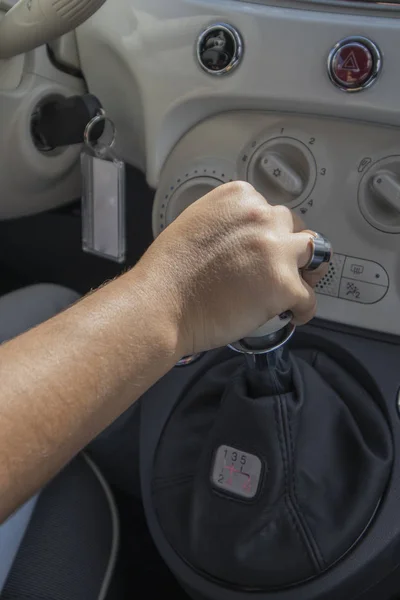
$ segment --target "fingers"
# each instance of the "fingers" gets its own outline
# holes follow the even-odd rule
[[[313,256],[314,249],[313,240],[316,235],[311,232],[306,230],[299,233],[296,233],[291,236],[291,241],[295,255],[297,258],[297,263],[298,269],[304,269],[311,260]]]
[[[298,287],[295,293],[296,301],[290,309],[293,314],[293,323],[296,325],[302,325],[307,323],[315,316],[317,303],[315,294],[311,286],[299,275],[298,280]]]
[[[317,285],[322,278],[328,273],[329,267],[329,263],[324,263],[319,267],[313,271],[308,271],[304,268],[308,263],[312,257],[314,250],[313,239],[316,233],[310,230],[306,230],[296,235],[298,248],[298,265],[304,280],[313,288]],[[307,240],[307,235],[308,237],[308,243]]]
[[[315,294],[313,289],[317,284],[326,274],[329,268],[329,264],[324,264],[314,271],[306,271],[306,267],[313,258],[315,232],[306,229],[302,219],[292,212],[284,207],[274,207],[275,219],[277,216],[282,227],[294,232],[289,237],[292,251],[297,267],[295,274],[294,295],[295,301],[290,309],[294,315],[293,322],[297,325],[302,325],[308,322],[315,316],[317,303]]]
[[[317,303],[315,294],[313,289],[317,284],[326,274],[329,268],[329,264],[324,264],[314,271],[307,272],[305,268],[312,258],[314,250],[313,238],[315,237],[315,233],[311,231],[307,230],[292,235],[291,239],[298,270],[296,271],[297,279],[297,283],[294,291],[296,300],[291,308],[294,317],[293,322],[297,325],[305,324],[315,316]]]

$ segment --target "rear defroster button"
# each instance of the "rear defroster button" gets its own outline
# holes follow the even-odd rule
[[[370,86],[376,79],[382,67],[382,59],[381,54],[377,46],[371,41],[366,38],[360,37],[351,37],[343,40],[334,47],[329,56],[328,63],[328,70],[331,81],[343,91],[353,92],[360,91]]]

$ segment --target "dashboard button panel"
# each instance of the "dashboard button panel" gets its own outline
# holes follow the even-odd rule
[[[364,304],[373,304],[383,299],[388,291],[389,287],[389,278],[387,272],[381,265],[376,262],[354,257],[347,256],[340,254],[335,254],[329,268],[328,274],[323,278],[316,288],[317,293],[339,298],[353,302]]]
[[[388,275],[384,268],[379,264],[375,262],[358,258],[347,257],[345,261],[342,276],[359,282],[363,282],[369,284],[376,284],[388,288],[389,284],[389,280]]]
[[[386,295],[388,287],[386,287],[370,283],[360,282],[356,282],[352,279],[342,277],[340,285],[339,298],[364,304],[373,304],[380,301]]]

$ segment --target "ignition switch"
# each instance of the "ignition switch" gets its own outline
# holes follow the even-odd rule
[[[54,150],[55,148],[79,144],[83,143],[85,128],[92,119],[102,111],[102,105],[96,96],[89,94],[64,98],[60,97],[48,99],[37,106],[32,116],[31,125],[32,137],[37,148],[42,152]],[[96,142],[102,135],[104,128],[104,122],[100,122],[92,128],[91,135],[92,142]]]

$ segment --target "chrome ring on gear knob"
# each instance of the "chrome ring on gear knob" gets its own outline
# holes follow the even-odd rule
[[[313,249],[313,253],[311,258],[303,270],[308,271],[313,271],[319,268],[322,264],[329,263],[331,259],[332,255],[332,245],[322,234],[315,232],[315,233],[312,239]]]

